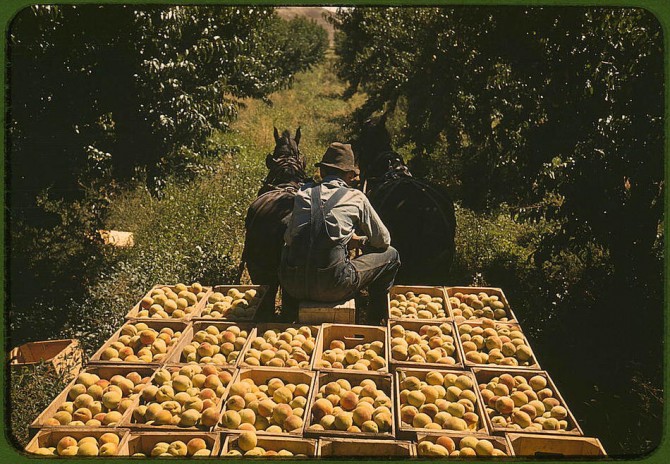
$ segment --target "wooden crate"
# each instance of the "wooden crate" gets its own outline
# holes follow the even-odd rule
[[[447,321],[424,321],[404,319],[397,319],[393,320],[389,320],[387,324],[387,343],[386,343],[390,365],[394,369],[399,367],[418,368],[445,369],[463,369],[464,365],[461,356],[461,351],[458,347],[458,336],[453,322]],[[439,326],[442,324],[449,324],[452,329],[452,336],[454,339],[454,344],[455,350],[452,356],[457,362],[451,365],[436,363],[419,363],[411,361],[402,361],[394,359],[391,352],[392,347],[391,342],[392,338],[391,333],[391,328],[396,325],[400,325],[406,329],[414,331],[418,333],[422,327],[426,325],[431,326]]]
[[[267,450],[279,451],[283,449],[291,452],[295,455],[300,454],[310,457],[314,457],[318,456],[317,451],[317,440],[306,438],[283,437],[264,435],[257,435],[257,447]],[[237,445],[239,434],[238,433],[225,436],[220,458],[225,458],[228,453],[232,450],[239,449]],[[262,456],[260,459],[264,459]]]
[[[350,349],[360,344],[370,343],[374,341],[380,341],[385,345],[382,356],[387,364],[376,372],[388,372],[389,356],[387,342],[386,327],[358,325],[330,324],[323,324],[321,328],[321,334],[317,346],[314,351],[313,369],[323,371],[351,372],[351,369],[344,369],[322,368],[320,365],[324,351],[327,350],[333,340],[339,340],[343,341],[345,345],[345,349]]]
[[[62,427],[64,428],[52,429],[49,428],[40,430],[30,441],[25,448],[26,453],[34,454],[37,449],[41,447],[55,447],[60,440],[66,436],[70,436],[77,440],[90,436],[99,439],[104,433],[113,433],[118,435],[120,439],[117,451],[117,455],[126,445],[129,435],[129,429],[115,428],[111,429],[105,428],[73,427],[74,428]]]
[[[122,419],[120,426],[128,428],[135,432],[142,432],[151,431],[172,434],[173,431],[198,432],[210,432],[215,428],[200,425],[189,427],[181,427],[177,425],[159,425],[147,424],[135,422],[133,415],[134,410],[141,405],[147,404],[139,394],[135,399],[134,404],[127,410]],[[230,387],[234,381],[236,374],[236,370],[231,366],[221,366],[213,365],[219,372],[224,371],[230,372],[232,376],[229,384],[225,386],[224,392],[219,399],[217,407],[219,413],[230,391]],[[166,369],[171,372],[178,371],[183,367],[194,363],[184,363],[180,364],[168,364],[157,369],[152,376],[150,383],[155,385],[154,380],[157,372],[161,369]]]
[[[125,316],[125,320],[134,320],[146,322],[147,321],[182,321],[182,322],[191,320],[195,315],[199,313],[206,303],[208,295],[212,292],[211,287],[202,286],[205,293],[205,296],[198,301],[194,306],[194,310],[183,318],[162,318],[138,317],[138,314],[141,309],[140,307],[140,303],[143,298],[150,296],[152,291],[158,288],[167,288],[174,290],[175,285],[161,284],[157,284],[148,292],[140,300]]]
[[[155,371],[155,367],[139,366],[115,365],[93,366],[87,366],[84,372],[98,375],[102,379],[110,380],[114,375],[123,375],[124,377],[131,372],[137,372],[143,377],[152,377]],[[44,427],[60,429],[66,427],[80,429],[84,427],[80,426],[45,426],[44,422],[55,414],[60,406],[67,401],[69,393],[76,381],[74,378],[70,383],[51,403],[45,410],[41,412],[33,422],[29,426],[31,430],[35,431]],[[134,398],[133,394],[123,398]]]
[[[392,406],[396,404],[395,399],[395,392],[393,386],[393,376],[390,374],[378,372],[354,371],[350,370],[344,371],[323,371],[319,372],[315,380],[313,391],[309,405],[305,412],[304,430],[305,436],[336,438],[385,439],[394,439],[396,436],[396,431],[395,418],[392,422],[390,432],[379,433],[365,432],[351,432],[335,430],[309,430],[312,423],[311,411],[320,387],[332,381],[343,379],[349,381],[352,387],[359,385],[364,379],[370,379],[374,381],[378,389],[382,390],[390,399]],[[395,416],[393,408],[389,408],[393,416]]]
[[[246,379],[252,379],[256,385],[264,384],[273,378],[278,378],[287,383],[299,384],[302,383],[309,385],[306,404],[309,405],[313,394],[315,382],[316,373],[308,370],[290,369],[278,369],[270,367],[255,367],[251,368],[238,368],[236,376],[231,380],[231,385]],[[303,428],[297,431],[280,433],[270,433],[260,430],[255,433],[260,436],[299,437],[303,436]],[[225,404],[221,412],[216,430],[223,431],[227,433],[241,433],[241,430],[225,428],[221,423],[223,415],[226,411]],[[307,412],[306,408],[303,417],[304,424]]]
[[[202,438],[207,444],[207,448],[211,450],[211,457],[217,457],[221,449],[221,437],[219,433],[205,432],[194,432],[172,431],[168,433],[163,431],[157,432],[143,432],[131,431],[126,442],[124,447],[118,453],[119,456],[132,456],[136,453],[142,453],[149,457],[151,451],[156,444],[160,442],[165,442],[170,443],[176,441],[182,441],[185,443],[194,438]]]
[[[562,406],[567,410],[567,419],[569,430],[565,431],[555,430],[527,431],[523,432],[535,435],[570,435],[583,436],[582,430],[579,424],[551,378],[547,372],[528,369],[512,369],[490,368],[473,368],[472,371],[477,380],[477,384],[488,384],[491,379],[506,373],[515,376],[520,375],[527,379],[537,375],[545,377],[547,381],[547,387],[553,391],[553,397],[557,398]],[[491,419],[488,414],[485,414],[488,428],[492,434],[500,435],[506,433],[517,433],[522,431],[511,427],[499,427],[492,424]],[[479,394],[480,399],[481,401],[481,394]]]
[[[340,323],[341,324],[356,324],[356,315],[355,300],[351,299],[346,301],[331,303],[327,303],[311,301],[303,301],[299,303],[298,319],[300,323],[305,324]]]
[[[443,321],[452,320],[453,318],[450,305],[444,287],[434,286],[416,286],[396,285],[391,288],[387,297],[387,312],[389,320],[408,320],[412,321],[416,320],[421,321]],[[417,294],[417,295],[423,293],[436,297],[442,297],[446,316],[440,318],[422,319],[402,317],[392,317],[390,303],[394,296],[400,294],[404,294],[411,291]]]
[[[255,336],[256,330],[254,324],[248,323],[227,322],[216,320],[202,320],[194,319],[186,330],[172,352],[167,359],[167,364],[182,364],[187,363],[181,359],[181,355],[185,346],[191,343],[195,334],[199,331],[204,329],[209,326],[216,326],[220,331],[224,331],[229,327],[236,326],[248,333],[246,341],[234,363],[224,364],[222,366],[236,367],[241,359],[241,354],[245,351],[251,340]]]
[[[144,363],[140,361],[136,362],[117,362],[102,360],[101,355],[106,348],[110,347],[112,343],[118,340],[121,335],[122,327],[110,337],[90,359],[89,363],[99,365],[117,365],[121,364],[128,365],[151,365],[158,366],[166,364],[175,349],[183,340],[179,340],[167,349],[166,355],[162,360],[149,363]],[[190,323],[174,320],[157,320],[138,321],[129,321],[123,326],[141,322],[145,324],[150,328],[160,332],[161,328],[169,327],[175,332],[181,332],[181,338],[188,327],[190,327]]]
[[[318,447],[317,456],[322,457],[408,457],[413,458],[417,456],[415,444],[409,441],[391,440],[383,440],[343,438],[322,438],[318,440]]]
[[[476,437],[478,440],[483,439],[490,441],[495,448],[505,452],[507,456],[514,456],[513,452],[509,446],[507,441],[504,437],[489,436],[485,435],[481,436],[477,435]],[[418,452],[418,445],[425,440],[431,441],[433,444],[440,436],[444,436],[444,434],[436,433],[426,433],[422,432],[417,434],[417,454]],[[461,433],[459,434],[450,434],[449,436],[454,442],[456,446],[457,450],[462,439],[467,436],[473,436],[470,434]],[[499,459],[497,456],[490,458],[491,460]],[[418,456],[424,458],[427,456]],[[482,459],[482,457],[478,457],[477,459]],[[459,459],[457,456],[455,459]],[[445,459],[449,458],[444,457]]]
[[[197,313],[193,318],[194,320],[213,321],[240,322],[250,322],[255,320],[258,308],[260,308],[268,292],[269,286],[265,285],[218,285],[213,287],[207,297],[214,293],[219,292],[226,295],[229,290],[234,288],[243,293],[251,289],[255,289],[257,292],[257,304],[251,308],[254,310],[248,315],[243,317],[235,316],[228,316],[221,318],[214,318],[201,314],[207,305],[207,298]]]
[[[293,328],[298,329],[306,324],[265,323],[261,323],[256,326],[254,338],[258,337],[262,338],[265,331],[272,330],[284,332],[287,328]],[[314,348],[309,358],[309,363],[305,370],[312,370],[316,351],[321,334],[321,325],[306,325],[310,328],[314,341]],[[252,347],[253,339],[249,336],[249,341],[239,358],[238,367],[256,367],[246,363],[245,361],[246,354]],[[296,367],[286,367],[264,366],[262,367],[271,367],[277,369],[299,369]]]
[[[83,351],[77,339],[59,339],[55,340],[38,341],[26,343],[12,349],[9,354],[9,359],[11,367],[17,367],[28,366],[33,367],[42,362],[52,364],[53,368],[58,375],[62,375],[66,377],[74,377],[80,372],[82,365],[82,359]]]
[[[580,458],[588,456],[607,456],[606,452],[601,443],[597,438],[567,436],[545,435],[539,436],[534,434],[518,433],[507,433],[506,438],[509,448],[513,451],[514,455],[526,457],[530,456],[541,458],[562,457]]]
[[[459,292],[468,294],[484,292],[491,296],[492,295],[498,296],[499,300],[503,302],[505,311],[509,316],[504,320],[500,319],[500,322],[513,322],[511,323],[519,322],[511,307],[502,289],[494,287],[468,287],[462,286],[460,287],[446,287],[445,290],[447,297],[451,297]],[[466,320],[464,318],[453,315],[453,308],[450,303],[452,310],[452,315],[457,323],[459,323]],[[477,320],[482,318],[476,318],[468,320]]]
[[[527,346],[531,348],[532,355],[527,366],[514,366],[494,364],[481,364],[472,362],[466,359],[460,334],[459,327],[464,324],[474,327],[482,327],[483,325],[482,320],[478,321],[468,321],[461,323],[456,323],[457,342],[457,346],[460,352],[460,355],[466,369],[476,367],[498,367],[511,370],[522,369],[533,369],[540,370],[541,368],[535,354],[527,338],[523,332],[519,324],[511,323],[495,322],[495,326],[507,327],[513,330],[517,330],[521,332],[523,336],[524,342]]]
[[[395,371],[395,418],[398,425],[398,437],[409,438],[414,438],[417,433],[452,435],[466,434],[473,435],[489,435],[489,431],[484,406],[478,391],[476,380],[472,372],[447,369],[427,369],[405,368],[397,368]],[[416,377],[420,380],[425,381],[426,375],[432,371],[437,371],[444,375],[451,373],[458,375],[464,375],[472,379],[473,385],[473,391],[477,399],[475,406],[475,411],[479,419],[479,429],[472,431],[437,430],[422,428],[416,428],[403,422],[401,418],[400,385],[401,381],[406,377],[412,376]]]

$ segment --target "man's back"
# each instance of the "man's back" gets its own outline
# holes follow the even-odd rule
[[[322,204],[328,203],[336,192],[341,189],[347,189],[345,193],[336,201],[328,211],[324,211],[324,219],[325,227],[328,237],[336,244],[346,246],[354,234],[367,236],[371,246],[378,248],[387,248],[390,244],[390,234],[370,204],[367,198],[362,192],[348,187],[344,181],[334,176],[327,176],[321,184],[308,183],[296,195],[293,211],[285,236],[285,243],[290,246],[295,238],[304,227],[309,227],[311,222],[312,200],[316,188],[320,189],[320,196]]]
[[[364,194],[349,187],[358,175],[358,171],[354,164],[354,156],[349,145],[333,143],[317,166],[321,168],[322,184],[306,184],[296,195],[292,214],[287,228],[279,275],[283,291],[295,299],[335,302],[352,298],[363,286],[368,287],[375,313],[382,315],[384,307],[385,294],[392,283],[400,263],[397,252],[390,244],[390,234]],[[354,259],[349,259],[348,246],[365,244],[366,240],[370,246],[365,254]]]

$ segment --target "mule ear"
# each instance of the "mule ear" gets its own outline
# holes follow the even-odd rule
[[[280,140],[280,138],[278,130],[275,126],[274,128],[274,137],[276,144],[278,144]]]
[[[268,154],[265,161],[266,163],[266,167],[270,170],[275,163],[275,161],[273,157],[273,154]]]
[[[295,137],[294,139],[296,143],[296,145],[299,145],[301,137],[301,129],[299,126],[296,131]]]

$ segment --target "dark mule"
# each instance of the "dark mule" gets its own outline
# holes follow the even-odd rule
[[[256,318],[261,321],[270,321],[274,316],[274,305],[279,284],[277,275],[279,266],[284,234],[293,205],[295,194],[306,179],[304,158],[300,153],[298,147],[301,136],[300,127],[296,132],[295,138],[291,138],[289,131],[284,131],[281,137],[275,127],[274,134],[276,145],[273,153],[266,156],[266,165],[269,171],[259,191],[257,199],[249,206],[245,221],[246,234],[244,249],[238,275],[238,283],[243,271],[245,263],[253,284],[269,285],[269,292],[264,301],[263,307],[259,309]]]
[[[361,186],[390,232],[392,244],[400,254],[401,266],[395,281],[400,284],[448,285],[449,273],[455,250],[455,229],[456,223],[453,202],[443,187],[413,177],[401,156],[392,151],[389,134],[382,119],[377,122],[367,121],[353,144],[361,173]]]

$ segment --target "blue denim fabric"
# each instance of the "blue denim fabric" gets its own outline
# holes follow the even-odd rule
[[[312,276],[305,276],[305,269],[297,266],[290,266],[283,260],[280,270],[280,280],[284,294],[288,293],[293,299],[302,300],[307,299],[315,301],[332,302],[337,302],[353,298],[363,288],[368,287],[369,299],[368,312],[370,320],[380,320],[386,316],[386,295],[392,286],[400,264],[399,254],[395,248],[389,247],[385,250],[367,250],[368,252],[354,259],[350,260],[345,256],[339,259],[335,259],[331,266],[316,269]],[[296,310],[289,304],[285,308],[290,314]]]
[[[401,264],[397,250],[390,245],[386,250],[368,250],[368,252],[352,260],[351,263],[356,270],[357,278],[357,291],[363,288],[367,287],[369,296],[368,313],[369,320],[380,320],[386,317],[387,305],[386,296],[392,286],[393,286],[395,277]]]

